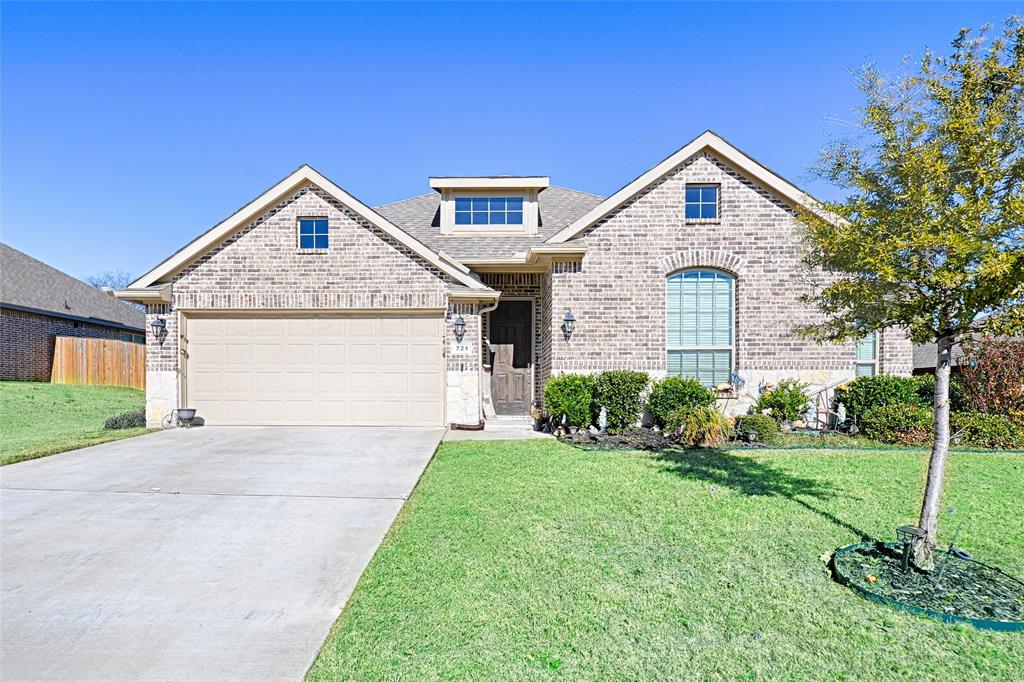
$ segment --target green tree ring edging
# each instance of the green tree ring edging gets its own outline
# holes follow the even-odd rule
[[[836,550],[829,564],[835,581],[852,589],[865,599],[916,615],[934,618],[947,623],[967,623],[977,628],[1005,632],[1024,632],[1024,621],[1008,621],[973,618],[931,610],[893,599],[874,592],[842,573],[836,566],[836,558],[845,554],[874,546],[873,542],[862,542],[849,545]],[[1023,590],[1024,583],[996,567],[982,562],[973,562],[998,573],[1014,582],[1020,583]],[[902,547],[901,543],[889,542],[883,544],[888,548]]]

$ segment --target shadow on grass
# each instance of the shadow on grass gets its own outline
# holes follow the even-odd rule
[[[683,478],[722,486],[750,496],[765,496],[780,497],[791,501],[858,536],[863,541],[874,540],[867,533],[809,502],[805,498],[826,502],[838,496],[838,491],[832,486],[815,479],[791,474],[782,469],[754,459],[737,455],[722,449],[708,448],[704,449],[666,449],[651,452],[655,460],[661,464],[664,470]]]

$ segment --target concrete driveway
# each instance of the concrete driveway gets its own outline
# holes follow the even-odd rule
[[[435,451],[443,428],[203,427],[157,433],[0,468],[0,680],[299,680],[303,676],[366,565]]]

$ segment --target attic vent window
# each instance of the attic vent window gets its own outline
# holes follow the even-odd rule
[[[455,197],[455,225],[523,225],[523,197]]]
[[[328,229],[328,220],[325,218],[304,218],[299,220],[299,245],[300,249],[327,249],[329,236]]]

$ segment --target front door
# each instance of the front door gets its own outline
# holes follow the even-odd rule
[[[489,339],[494,355],[492,373],[492,398],[496,413],[500,415],[528,415],[532,400],[532,339],[533,335],[532,302],[527,300],[500,301],[496,310],[489,313]]]

